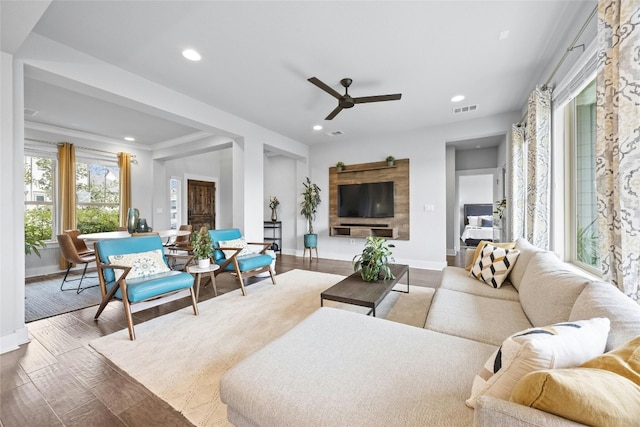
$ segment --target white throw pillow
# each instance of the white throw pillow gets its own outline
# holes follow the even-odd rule
[[[161,250],[157,249],[152,251],[136,253],[113,255],[109,256],[108,258],[111,264],[113,264],[132,267],[127,276],[127,279],[132,279],[170,271],[170,269],[164,261],[164,257]],[[113,269],[117,279],[125,270]]]
[[[243,248],[238,255],[239,256],[245,255],[251,253],[251,251],[248,247],[247,243],[245,239],[241,237],[237,239],[226,241],[219,241],[219,247],[224,248]],[[227,259],[231,258],[236,252],[235,250],[223,250],[224,255]]]
[[[516,249],[510,249],[504,248],[487,243],[485,244],[470,271],[469,275],[495,288],[500,288],[503,283],[516,262],[520,252]]]
[[[478,397],[482,395],[490,396],[508,401],[515,386],[522,377],[531,372],[544,369],[567,368],[576,367],[592,358],[603,354],[607,339],[610,326],[609,318],[594,318],[593,319],[573,322],[565,322],[538,328],[531,328],[508,337],[497,351],[491,356],[482,369],[475,377],[473,381],[471,397],[466,401],[467,406],[474,408]]]
[[[479,216],[468,216],[467,219],[468,225],[473,226],[481,226],[481,217]]]

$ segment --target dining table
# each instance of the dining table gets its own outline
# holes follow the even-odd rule
[[[106,239],[114,239],[132,237],[132,234],[125,230],[123,231],[116,231],[92,233],[87,233],[78,235],[78,238],[83,240],[86,242],[93,242]],[[166,243],[169,243],[174,238],[191,234],[191,232],[187,230],[171,229],[166,230],[158,230],[150,232],[150,234],[156,234],[163,239],[166,239]]]

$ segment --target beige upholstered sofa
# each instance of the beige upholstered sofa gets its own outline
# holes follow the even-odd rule
[[[571,426],[582,424],[536,409],[488,396],[478,397],[475,410],[464,404],[471,394],[474,377],[507,337],[528,328],[604,316],[610,320],[610,331],[606,340],[606,352],[640,335],[640,307],[610,284],[592,280],[559,261],[554,254],[537,249],[524,240],[517,240],[516,247],[521,253],[509,275],[509,282],[496,290],[469,276],[465,268],[445,267],[440,286],[433,299],[424,328],[419,328],[332,308],[321,308],[284,335],[230,369],[221,381],[221,398],[228,406],[228,419],[237,426]]]

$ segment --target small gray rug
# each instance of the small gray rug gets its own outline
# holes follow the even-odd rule
[[[25,284],[25,321],[27,323],[57,315],[70,312],[97,305],[101,302],[101,294],[98,286],[86,289],[77,294],[75,289],[78,285],[78,281],[65,283],[64,289],[73,289],[75,290],[60,291],[60,285],[62,282],[62,276],[54,278]],[[84,287],[90,286],[98,284],[98,279],[90,277],[83,280],[82,285]],[[96,276],[95,272],[89,273],[89,276]]]

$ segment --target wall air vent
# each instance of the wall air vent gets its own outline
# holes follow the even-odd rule
[[[459,107],[453,109],[453,114],[458,114],[476,111],[480,107],[476,104],[472,105]]]
[[[39,111],[27,108],[24,108],[24,112],[25,116],[28,116],[33,117],[37,115]]]
[[[343,131],[337,130],[335,131],[330,131],[326,132],[327,135],[331,137],[343,135],[344,134]]]

